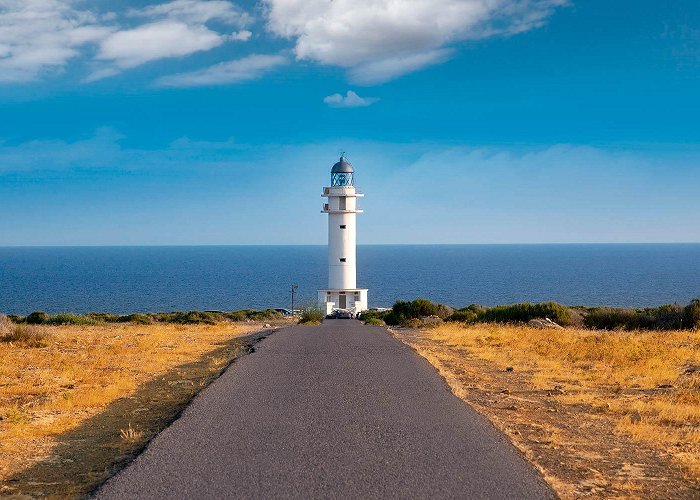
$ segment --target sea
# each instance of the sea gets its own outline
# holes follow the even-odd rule
[[[142,246],[138,247],[0,247],[0,313],[24,315],[36,310],[50,312],[102,312],[125,313],[153,311],[226,310],[290,307],[292,285],[298,285],[294,306],[313,306],[317,289],[327,285],[326,246]],[[556,301],[568,305],[646,307],[670,303],[685,304],[700,295],[700,244],[563,244],[559,245],[367,245],[357,247],[358,287],[368,288],[370,307],[389,307],[397,300],[408,300],[421,297],[458,307],[476,303],[488,306],[521,302]]]

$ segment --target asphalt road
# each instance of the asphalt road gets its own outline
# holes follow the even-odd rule
[[[289,498],[552,498],[553,493],[503,436],[449,391],[448,387],[431,365],[380,327],[369,327],[353,320],[333,320],[316,327],[295,327],[281,330],[257,344],[255,352],[237,361],[215,382],[202,392],[173,425],[162,432],[132,464],[105,484],[95,495],[102,499]]]

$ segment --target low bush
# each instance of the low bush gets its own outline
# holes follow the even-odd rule
[[[84,315],[88,320],[98,323],[108,323],[119,322],[121,316],[117,314],[105,313],[92,312]]]
[[[29,324],[41,324],[48,320],[49,316],[46,312],[40,311],[36,311],[31,313],[25,318],[25,322]]]
[[[171,323],[188,324],[215,324],[224,320],[225,316],[221,313],[194,311],[190,311],[188,312],[174,312],[168,314],[166,321]]]
[[[48,338],[46,331],[41,327],[36,325],[22,324],[5,324],[0,327],[0,341],[11,343],[24,347],[44,347]]]
[[[639,314],[633,309],[601,307],[590,309],[585,313],[583,323],[587,328],[610,330],[621,329],[633,330],[639,326]]]
[[[676,304],[650,308],[640,309],[603,307],[597,308],[591,308],[584,312],[583,325],[589,328],[609,330],[621,329],[626,330],[642,329],[647,330],[666,330],[679,329],[690,326],[686,319],[687,311],[689,306],[683,307]]]
[[[299,322],[300,324],[319,323],[323,320],[325,316],[323,312],[319,309],[315,308],[308,308],[303,310]]]
[[[364,319],[364,324],[372,326],[384,326],[385,322],[381,319],[377,317],[371,317]]]
[[[419,328],[423,325],[422,321],[418,318],[409,318],[401,322],[401,326],[407,328]]]
[[[85,315],[81,315],[69,313],[58,313],[60,314],[51,315],[41,324],[52,325],[89,325],[97,323]]]
[[[281,319],[283,317],[281,313],[273,309],[267,309],[262,311],[252,310],[248,315],[248,319],[255,321],[268,321]]]
[[[683,323],[686,328],[700,328],[700,299],[693,299],[684,309]]]
[[[421,298],[411,301],[397,301],[390,312],[385,315],[383,319],[388,325],[398,325],[402,324],[408,320],[431,316],[437,316],[441,318],[447,318],[453,313],[453,309],[442,304],[436,304],[426,299]]]
[[[454,322],[461,322],[472,323],[476,321],[478,317],[478,313],[474,312],[474,311],[467,308],[454,311],[451,315],[446,318],[445,317],[445,321]]]
[[[128,322],[138,324],[150,324],[154,322],[153,318],[149,315],[141,313],[136,313],[132,314],[119,316],[116,320],[116,322]]]
[[[548,318],[560,325],[567,326],[572,323],[572,316],[569,308],[555,302],[548,302],[546,303],[524,303],[492,307],[478,313],[477,321],[484,322],[513,323],[525,323],[533,319],[541,319]]]

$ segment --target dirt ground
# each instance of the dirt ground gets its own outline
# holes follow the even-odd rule
[[[689,463],[696,464],[698,448],[693,439],[670,444],[672,449],[666,449],[666,444],[636,438],[634,434],[621,429],[621,417],[628,426],[642,423],[640,414],[622,417],[611,409],[622,400],[636,401],[651,398],[675,389],[668,383],[655,388],[629,387],[618,384],[595,388],[595,397],[586,398],[579,394],[574,396],[569,377],[563,376],[559,385],[556,376],[541,377],[541,363],[516,362],[527,357],[523,352],[512,356],[490,353],[488,343],[476,342],[472,348],[448,334],[399,328],[391,330],[393,335],[413,348],[436,367],[451,387],[454,393],[487,418],[499,429],[504,432],[562,498],[700,498],[700,476],[680,458],[689,458]],[[500,338],[495,350],[505,350],[509,334]],[[468,331],[457,335],[471,335]]]

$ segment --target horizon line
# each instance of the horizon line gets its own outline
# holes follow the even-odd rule
[[[225,243],[221,244],[215,243],[205,243],[203,244],[80,244],[76,245],[64,244],[30,245],[0,245],[0,249],[19,248],[143,248],[182,247],[313,247],[326,247],[328,243],[284,243],[274,244],[252,243]],[[368,246],[546,246],[605,245],[609,246],[616,245],[700,245],[700,241],[674,241],[640,242],[629,241],[631,242],[534,242],[482,243],[370,243],[358,244],[357,247]]]

